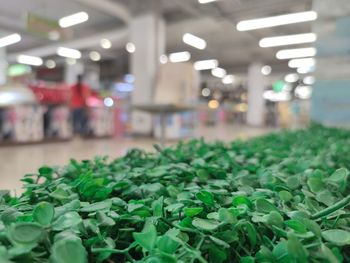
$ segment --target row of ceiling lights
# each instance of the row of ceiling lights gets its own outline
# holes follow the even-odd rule
[[[318,16],[315,11],[307,11],[306,12],[302,12],[280,15],[271,17],[261,18],[241,21],[236,25],[237,31],[245,31],[266,28],[297,23],[312,21],[316,20]],[[316,55],[317,51],[313,46],[308,48],[287,49],[278,51],[276,54],[276,59],[291,59],[288,64],[290,68],[297,68],[297,73],[303,74],[311,72],[315,65],[315,61],[312,57]],[[313,33],[305,33],[303,34],[288,35],[284,36],[268,37],[264,38],[259,41],[259,46],[263,48],[299,44],[312,43],[317,40],[317,35]],[[199,3],[204,4],[217,1],[218,0],[198,0]],[[303,58],[304,59],[296,60],[299,58]]]
[[[59,19],[58,23],[61,28],[65,28],[73,26],[87,21],[90,18],[86,12],[79,12],[77,13],[63,17]],[[66,58],[68,64],[75,64],[76,59],[80,59],[82,55],[80,51],[78,50],[65,47],[59,47],[56,51],[57,55],[61,56]],[[22,64],[26,64],[34,66],[40,66],[44,64],[43,59],[39,57],[22,54],[17,57],[17,62]],[[10,45],[15,44],[21,41],[21,36],[16,33],[0,38],[0,48]],[[101,57],[100,53],[96,51],[90,51],[89,56],[92,61],[100,61]],[[106,39],[101,39],[100,44],[102,48],[107,49],[111,48],[112,44],[110,40]],[[49,68],[53,68],[57,65],[54,60],[49,59],[45,61],[45,66]]]

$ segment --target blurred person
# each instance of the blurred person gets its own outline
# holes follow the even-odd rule
[[[74,132],[75,134],[86,135],[87,133],[87,99],[90,95],[90,90],[88,86],[83,83],[83,77],[82,75],[78,75],[77,79],[77,83],[75,84],[71,87],[71,106],[73,118],[73,124]]]

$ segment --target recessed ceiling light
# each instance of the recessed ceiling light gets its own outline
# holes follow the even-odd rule
[[[168,57],[164,54],[160,56],[159,60],[161,64],[166,64],[168,61]]]
[[[19,34],[15,33],[16,34],[13,34],[0,38],[0,47],[3,47],[17,43],[21,41],[21,36]]]
[[[107,49],[111,48],[112,44],[110,40],[106,39],[101,39],[100,44],[102,48]]]
[[[43,60],[39,57],[32,56],[26,55],[21,55],[17,56],[17,61],[18,63],[30,65],[35,66],[41,66],[43,64]]]
[[[288,45],[296,44],[309,43],[315,42],[318,36],[314,33],[306,33],[304,34],[287,35],[283,36],[269,37],[261,39],[259,42],[259,46],[262,47],[270,47]]]
[[[207,70],[216,68],[218,65],[218,61],[215,59],[211,59],[207,60],[197,61],[194,63],[194,68],[197,70]]]
[[[227,75],[222,79],[222,83],[225,84],[232,84],[234,81],[234,75]]]
[[[294,73],[289,73],[291,74],[287,74],[284,78],[285,81],[289,83],[293,83],[299,80],[299,78],[298,74]]]
[[[125,47],[128,53],[134,53],[136,51],[136,47],[134,43],[129,42],[125,45],[127,46]]]
[[[45,66],[50,69],[52,69],[56,67],[56,64],[54,60],[48,60],[45,62]]]
[[[267,65],[264,65],[261,69],[261,73],[264,75],[269,75],[270,74],[272,70],[271,66]]]
[[[187,33],[183,35],[183,42],[191,46],[201,50],[205,49],[207,44],[205,40],[194,35],[189,33]]]
[[[97,51],[91,51],[89,54],[90,59],[93,61],[99,61],[101,58],[100,52],[99,54]]]
[[[81,58],[81,52],[79,50],[63,47],[59,47],[57,50],[57,54],[60,56],[68,58],[79,59]]]
[[[176,63],[177,62],[184,62],[190,60],[191,56],[191,54],[189,52],[185,51],[184,52],[180,52],[172,53],[169,55],[169,58],[170,62]]]
[[[287,14],[270,17],[247,20],[246,20],[239,22],[236,27],[238,31],[244,31],[265,28],[278,26],[290,24],[303,22],[312,21],[317,19],[317,13],[314,11],[305,11],[307,12],[303,12]]]
[[[276,58],[281,59],[301,58],[306,57],[310,57],[315,56],[317,52],[316,48],[312,47],[308,47],[310,48],[305,48],[289,49],[281,50],[276,53]]]
[[[65,28],[78,24],[82,23],[87,21],[89,17],[87,13],[85,12],[79,12],[65,17],[62,17],[60,20],[59,18],[59,23],[60,27]]]
[[[314,58],[300,58],[298,59],[292,59],[288,62],[288,66],[291,68],[308,67],[315,66],[316,62]]]
[[[222,68],[217,67],[217,68],[212,69],[211,74],[212,72],[212,75],[219,78],[223,78],[226,74],[226,70]]]
[[[199,0],[197,1],[201,4],[205,4],[213,2],[216,2],[218,0]]]

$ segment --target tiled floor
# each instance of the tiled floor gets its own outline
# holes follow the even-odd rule
[[[79,160],[91,158],[97,155],[107,155],[113,158],[123,155],[127,150],[134,147],[143,148],[148,150],[152,150],[152,145],[158,141],[144,138],[124,138],[102,139],[95,139],[83,140],[78,138],[70,142],[32,145],[27,146],[5,147],[0,148],[0,189],[8,189],[17,193],[21,193],[21,184],[20,179],[24,174],[35,172],[41,165],[63,165],[67,163],[71,157]],[[249,137],[261,135],[273,131],[273,130],[265,128],[255,128],[243,126],[227,125],[220,125],[209,127],[200,127],[196,132],[196,137],[203,137],[209,141],[218,140],[216,139],[228,141],[240,138],[244,139]]]

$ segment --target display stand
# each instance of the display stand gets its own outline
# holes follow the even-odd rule
[[[166,138],[166,121],[168,116],[177,113],[189,111],[193,111],[195,109],[193,106],[185,105],[163,104],[149,104],[147,105],[135,105],[134,104],[133,109],[146,112],[151,114],[154,115],[158,115],[160,119],[161,131],[160,141],[160,145],[163,147],[165,146]]]

